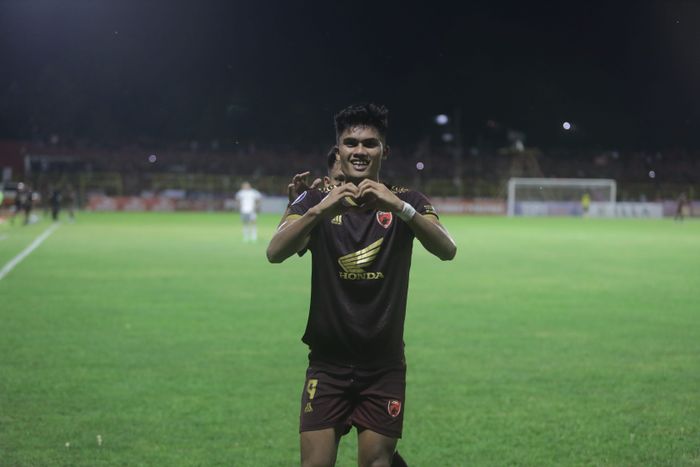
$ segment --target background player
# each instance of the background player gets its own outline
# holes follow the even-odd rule
[[[59,188],[50,187],[49,190],[50,194],[49,199],[51,207],[51,211],[52,219],[56,223],[59,219],[59,215],[63,199],[61,191]]]
[[[245,242],[252,241],[257,241],[257,228],[256,224],[257,214],[260,209],[260,205],[262,198],[261,193],[253,188],[249,182],[243,182],[240,190],[236,193],[235,197],[243,224],[243,239]]]
[[[297,174],[293,177],[287,188],[288,193],[289,205],[285,211],[280,221],[280,225],[286,220],[291,204],[300,194],[309,189],[315,189],[321,186],[328,187],[332,185],[337,186],[344,183],[345,177],[340,167],[337,152],[337,147],[332,147],[327,155],[327,174],[322,178],[316,178],[309,187],[308,181],[309,171]]]
[[[311,185],[308,184],[309,171],[295,175],[288,186],[288,195],[290,204],[303,192],[311,188],[318,188],[322,184],[326,187],[333,185],[337,186],[345,182],[345,177],[342,171],[338,157],[338,149],[335,145],[329,151],[326,157],[327,167],[327,173],[322,179],[317,177]]]
[[[388,111],[383,107],[368,104],[348,107],[336,115],[336,133],[339,162],[346,181],[343,185],[305,191],[291,205],[290,214],[273,237],[267,251],[270,262],[280,262],[306,248],[312,252],[312,286],[309,316],[303,340],[310,348],[306,382],[302,396],[300,420],[302,465],[334,465],[340,438],[354,425],[358,430],[358,461],[361,466],[388,466],[392,464],[397,443],[402,433],[406,370],[403,347],[403,332],[413,239],[417,238],[426,249],[443,260],[455,258],[456,247],[427,198],[420,193],[379,183],[379,173],[382,161],[390,153],[385,141]]]
[[[582,216],[584,217],[588,217],[590,208],[591,201],[591,197],[589,192],[587,191],[585,192],[584,192],[581,198],[581,202]]]
[[[674,221],[683,221],[684,219],[686,208],[688,204],[688,200],[685,192],[682,192],[677,199],[676,210],[674,217]]]

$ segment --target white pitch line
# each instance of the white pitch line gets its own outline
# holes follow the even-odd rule
[[[38,237],[26,248],[20,253],[5,265],[0,271],[0,281],[18,264],[27,256],[31,253],[47,238],[58,228],[59,224],[53,224],[47,229]]]

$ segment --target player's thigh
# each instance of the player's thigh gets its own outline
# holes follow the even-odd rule
[[[364,429],[359,432],[358,441],[358,464],[362,467],[368,466],[376,467],[383,466],[390,467],[392,462],[398,439],[390,437],[380,434],[368,429]]]
[[[360,401],[354,408],[352,419],[355,426],[362,429],[367,429],[390,438],[401,439],[404,414],[406,379],[406,366],[396,366],[374,371],[363,372],[360,379],[364,386],[360,392]]]
[[[333,428],[326,428],[328,429],[300,432],[301,463],[302,467],[326,467],[335,465],[340,437],[340,434]]]
[[[321,364],[311,363],[307,369],[304,387],[302,393],[300,411],[300,432],[315,431],[332,428],[344,434],[350,427],[350,419],[353,408],[353,396],[351,392],[352,374],[348,369]]]

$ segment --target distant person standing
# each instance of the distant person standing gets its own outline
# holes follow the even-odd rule
[[[677,200],[676,212],[673,220],[679,221],[684,221],[686,207],[688,203],[687,197],[685,192],[680,194]]]
[[[5,217],[3,216],[4,200],[4,187],[1,183],[0,186],[0,224],[4,222],[5,221]]]
[[[582,213],[583,217],[588,217],[589,212],[590,208],[591,198],[590,193],[587,191],[582,195],[581,200],[581,205]]]
[[[15,218],[23,211],[25,216],[24,223],[25,226],[29,223],[33,205],[32,192],[30,188],[24,183],[21,182],[17,185],[14,202],[14,211],[12,216],[11,223],[14,224]]]
[[[58,189],[52,189],[49,198],[51,209],[52,221],[58,222],[61,205],[62,199],[61,191]]]
[[[77,197],[75,191],[72,186],[73,185],[68,185],[65,193],[64,200],[64,204],[68,212],[70,222],[73,222],[75,218],[76,199]]]
[[[22,199],[20,195],[24,189],[24,184],[21,182],[17,184],[13,203],[12,212],[11,222],[14,226],[15,217],[16,218],[22,210]]]
[[[257,241],[257,231],[256,220],[262,198],[261,193],[253,188],[249,182],[243,182],[239,191],[237,192],[235,197],[243,224],[243,240],[246,242],[253,242]]]
[[[26,188],[23,199],[23,206],[25,218],[24,219],[24,226],[37,221],[36,216],[33,216],[32,211],[34,207],[34,202],[37,195],[28,184]]]

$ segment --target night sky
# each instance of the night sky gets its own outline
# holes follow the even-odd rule
[[[546,147],[570,144],[586,147],[652,150],[673,147],[698,148],[700,139],[700,1],[574,2],[472,1],[460,6],[451,2],[299,2],[70,0],[0,1],[0,139],[43,140],[56,133],[64,143],[83,141],[98,145],[141,143],[146,144],[217,140],[297,145],[324,145],[333,139],[332,115],[349,103],[371,101],[387,104],[391,112],[389,142],[412,144],[434,131],[433,115],[460,111],[465,142],[471,145],[485,132],[487,121],[526,133],[528,145]],[[563,132],[561,122],[573,122],[576,132]]]

